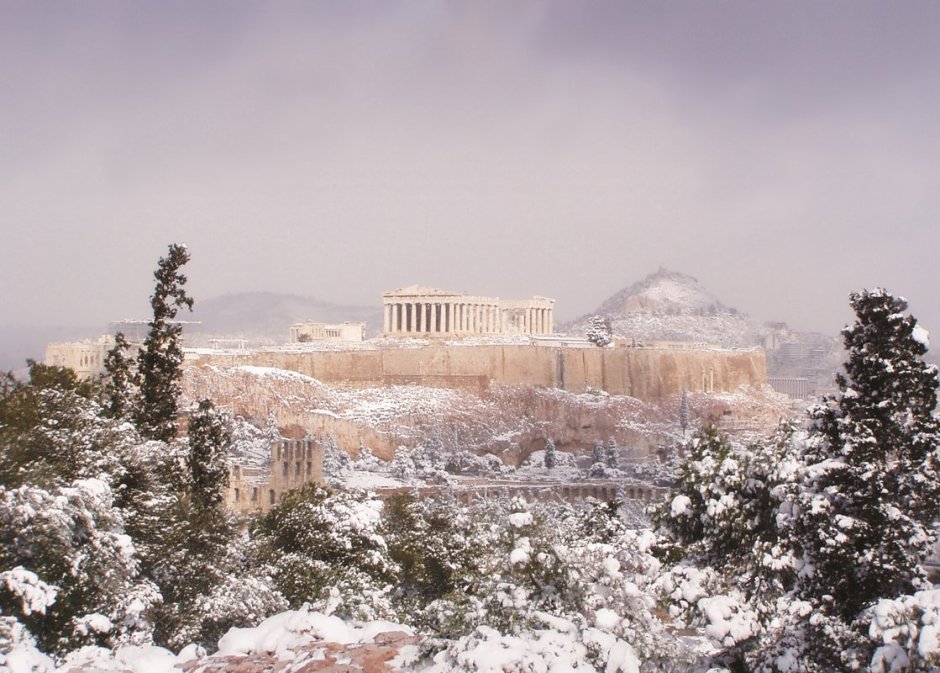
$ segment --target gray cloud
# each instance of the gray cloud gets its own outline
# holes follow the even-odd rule
[[[10,325],[86,323],[146,313],[152,266],[169,241],[186,241],[192,249],[191,286],[196,298],[249,289],[290,291],[342,302],[378,303],[381,291],[415,282],[498,296],[554,295],[561,317],[573,317],[662,264],[695,275],[727,302],[755,315],[833,332],[848,318],[845,296],[852,288],[882,284],[907,295],[927,326],[940,329],[940,304],[935,296],[940,136],[937,132],[940,7],[933,3],[469,3],[194,3],[0,4],[0,219],[7,257],[0,269],[0,308]]]

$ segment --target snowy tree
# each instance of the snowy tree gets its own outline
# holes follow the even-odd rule
[[[599,347],[604,347],[612,343],[613,339],[612,327],[609,318],[597,315],[595,315],[588,320],[588,324],[586,338]]]
[[[857,321],[842,331],[848,356],[844,374],[836,377],[840,394],[811,411],[816,424],[805,452],[806,467],[799,488],[793,490],[788,518],[803,567],[797,586],[797,594],[824,617],[807,624],[807,649],[822,667],[845,661],[849,651],[868,661],[864,651],[859,655],[857,643],[866,627],[858,621],[862,613],[883,599],[893,599],[927,586],[922,564],[935,540],[934,523],[940,503],[940,475],[936,466],[940,433],[934,413],[937,399],[937,368],[922,361],[927,349],[927,335],[912,316],[906,315],[907,302],[880,289],[851,294],[851,302]]]
[[[595,440],[592,451],[592,464],[597,464],[599,463],[603,465],[606,462],[605,457],[605,452],[603,443],[599,440]]]
[[[134,358],[127,355],[130,347],[122,331],[115,334],[115,344],[108,352],[104,360],[105,376],[103,390],[108,412],[112,417],[122,417],[130,411],[133,398],[133,392],[132,388],[135,375],[134,369],[135,363]]]
[[[675,551],[699,567],[725,568],[734,578],[735,584],[747,595],[771,601],[791,588],[794,572],[794,562],[789,549],[778,528],[777,517],[784,489],[790,483],[799,466],[798,448],[793,438],[797,431],[793,425],[783,424],[771,439],[748,446],[737,444],[710,426],[698,433],[689,443],[687,460],[680,467],[673,493],[669,499],[652,507],[650,511],[661,532],[666,532],[678,545]]]
[[[323,472],[326,483],[330,486],[340,486],[344,481],[344,473],[350,463],[350,455],[343,449],[338,447],[332,434],[331,433],[321,444],[323,448]]]
[[[379,531],[381,501],[358,494],[340,491],[332,492],[312,483],[290,492],[252,527],[254,565],[268,569],[277,589],[294,608],[308,602],[345,617],[368,619],[392,616],[389,595],[395,565],[388,557],[387,546]]]
[[[381,533],[386,541],[390,558],[396,565],[397,586],[395,596],[398,618],[420,627],[439,633],[449,619],[442,619],[442,614],[450,611],[440,602],[479,582],[481,551],[475,544],[482,522],[473,518],[468,510],[446,493],[431,497],[419,497],[409,494],[398,495],[387,500],[383,508]]]
[[[156,285],[151,300],[153,316],[149,324],[149,332],[138,354],[138,368],[139,388],[134,410],[135,419],[141,432],[145,437],[169,441],[176,436],[177,402],[179,396],[183,357],[181,340],[182,326],[174,320],[180,308],[192,309],[193,301],[186,293],[184,288],[187,278],[180,270],[189,260],[191,256],[184,245],[171,244],[167,255],[159,260],[158,267],[154,274]]]
[[[544,467],[547,469],[551,469],[555,467],[557,463],[556,449],[554,441],[552,439],[548,439],[544,448]]]
[[[843,331],[849,359],[837,380],[840,394],[811,409],[812,424],[805,432],[783,426],[773,439],[743,450],[712,433],[694,439],[674,496],[654,514],[662,527],[675,537],[688,563],[670,572],[713,579],[705,594],[683,589],[676,596],[699,596],[686,607],[693,620],[721,636],[725,663],[756,671],[797,670],[815,672],[838,670],[899,670],[936,649],[927,642],[899,636],[918,633],[924,604],[934,599],[914,590],[928,588],[921,564],[933,544],[940,485],[937,472],[938,425],[933,415],[936,402],[937,370],[921,360],[927,349],[926,333],[906,312],[906,302],[881,290],[857,292],[850,297],[857,321]],[[722,629],[739,619],[738,637]]]
[[[683,390],[679,411],[679,423],[684,438],[689,426],[690,416],[690,412],[688,394],[687,390]]]
[[[3,582],[0,586],[0,608],[5,615],[13,615],[28,628],[45,652],[60,652],[85,644],[107,645],[136,644],[148,641],[152,626],[144,613],[160,599],[155,586],[140,577],[133,541],[123,532],[121,512],[114,508],[110,487],[101,480],[85,479],[51,490],[28,486],[12,489],[0,488],[0,565]]]
[[[608,468],[616,469],[618,465],[617,449],[617,445],[614,439],[610,438],[608,441],[606,449],[606,463]]]
[[[191,480],[190,485],[192,501],[199,507],[208,508],[221,506],[228,483],[228,466],[225,458],[230,441],[230,434],[221,415],[215,410],[211,400],[205,399],[200,401],[190,421],[188,432],[189,445],[188,466]]]
[[[0,484],[12,487],[27,484],[51,487],[65,485],[78,478],[102,478],[110,482],[120,474],[120,447],[137,438],[129,428],[104,417],[97,401],[97,390],[88,382],[78,380],[73,370],[31,363],[29,383],[10,378],[6,396],[0,398]]]

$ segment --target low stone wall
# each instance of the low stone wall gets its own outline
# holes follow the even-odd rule
[[[516,482],[496,481],[489,483],[483,482],[471,485],[407,487],[375,489],[378,498],[387,499],[395,495],[414,494],[425,497],[438,494],[447,491],[461,504],[468,505],[476,501],[492,498],[520,497],[530,502],[538,501],[549,502],[563,501],[573,503],[589,498],[607,502],[625,499],[648,503],[661,498],[670,493],[669,489],[638,481],[594,480],[581,482]]]
[[[709,392],[730,391],[742,385],[760,386],[766,382],[766,366],[763,350],[683,350],[642,348],[588,348],[529,345],[462,345],[432,344],[416,348],[388,348],[372,350],[287,352],[279,351],[258,351],[244,354],[228,353],[202,355],[193,363],[223,366],[250,365],[270,367],[298,372],[327,383],[361,386],[378,386],[413,383],[427,386],[484,389],[491,383],[559,388],[573,392],[583,392],[589,388],[646,400],[654,400],[678,394],[684,390]]]

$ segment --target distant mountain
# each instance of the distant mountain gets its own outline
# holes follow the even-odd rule
[[[736,310],[727,308],[692,276],[661,268],[644,279],[620,291],[601,304],[596,313],[611,316],[634,312],[659,313],[667,314],[714,315],[720,313],[739,314]]]
[[[768,374],[773,377],[796,377],[810,380],[817,391],[823,392],[831,388],[834,373],[842,359],[841,342],[834,336],[790,330],[784,322],[762,322],[724,304],[691,276],[664,269],[660,270],[609,297],[593,312],[562,326],[558,330],[574,335],[586,335],[589,318],[595,315],[608,317],[615,336],[642,341],[676,341],[708,343],[730,348],[764,346],[767,353]]]
[[[642,340],[689,341],[713,343],[728,347],[749,347],[761,344],[772,328],[724,304],[691,276],[665,269],[660,269],[642,280],[616,293],[603,302],[596,310],[563,326],[571,334],[584,333],[587,328],[587,321],[593,314],[609,317],[615,336]]]
[[[287,341],[290,325],[297,322],[308,320],[330,323],[349,321],[366,322],[368,335],[376,334],[382,330],[382,307],[342,305],[326,302],[312,297],[266,292],[247,292],[198,301],[192,314],[179,316],[187,320],[200,321],[200,325],[189,325],[186,331],[192,334],[264,339],[280,342]]]

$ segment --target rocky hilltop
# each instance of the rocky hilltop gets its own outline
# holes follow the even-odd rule
[[[643,340],[703,342],[734,348],[760,346],[772,328],[724,304],[692,276],[661,268],[656,272],[616,293],[604,301],[592,312],[562,326],[562,330],[572,334],[584,333],[590,316],[599,315],[609,318],[615,335],[620,337]]]
[[[769,377],[802,377],[812,381],[816,391],[823,392],[829,388],[842,357],[841,342],[834,336],[792,330],[784,322],[761,322],[723,303],[692,276],[662,268],[643,279],[619,291],[601,303],[594,311],[560,327],[560,331],[582,336],[587,331],[589,318],[598,315],[609,318],[614,336],[641,341],[677,341],[715,344],[728,348],[744,348],[762,346],[767,354],[767,372]]]
[[[633,312],[659,313],[673,315],[694,315],[739,314],[736,310],[725,306],[692,276],[662,268],[642,280],[616,293],[601,304],[596,313],[604,315],[621,315]]]

